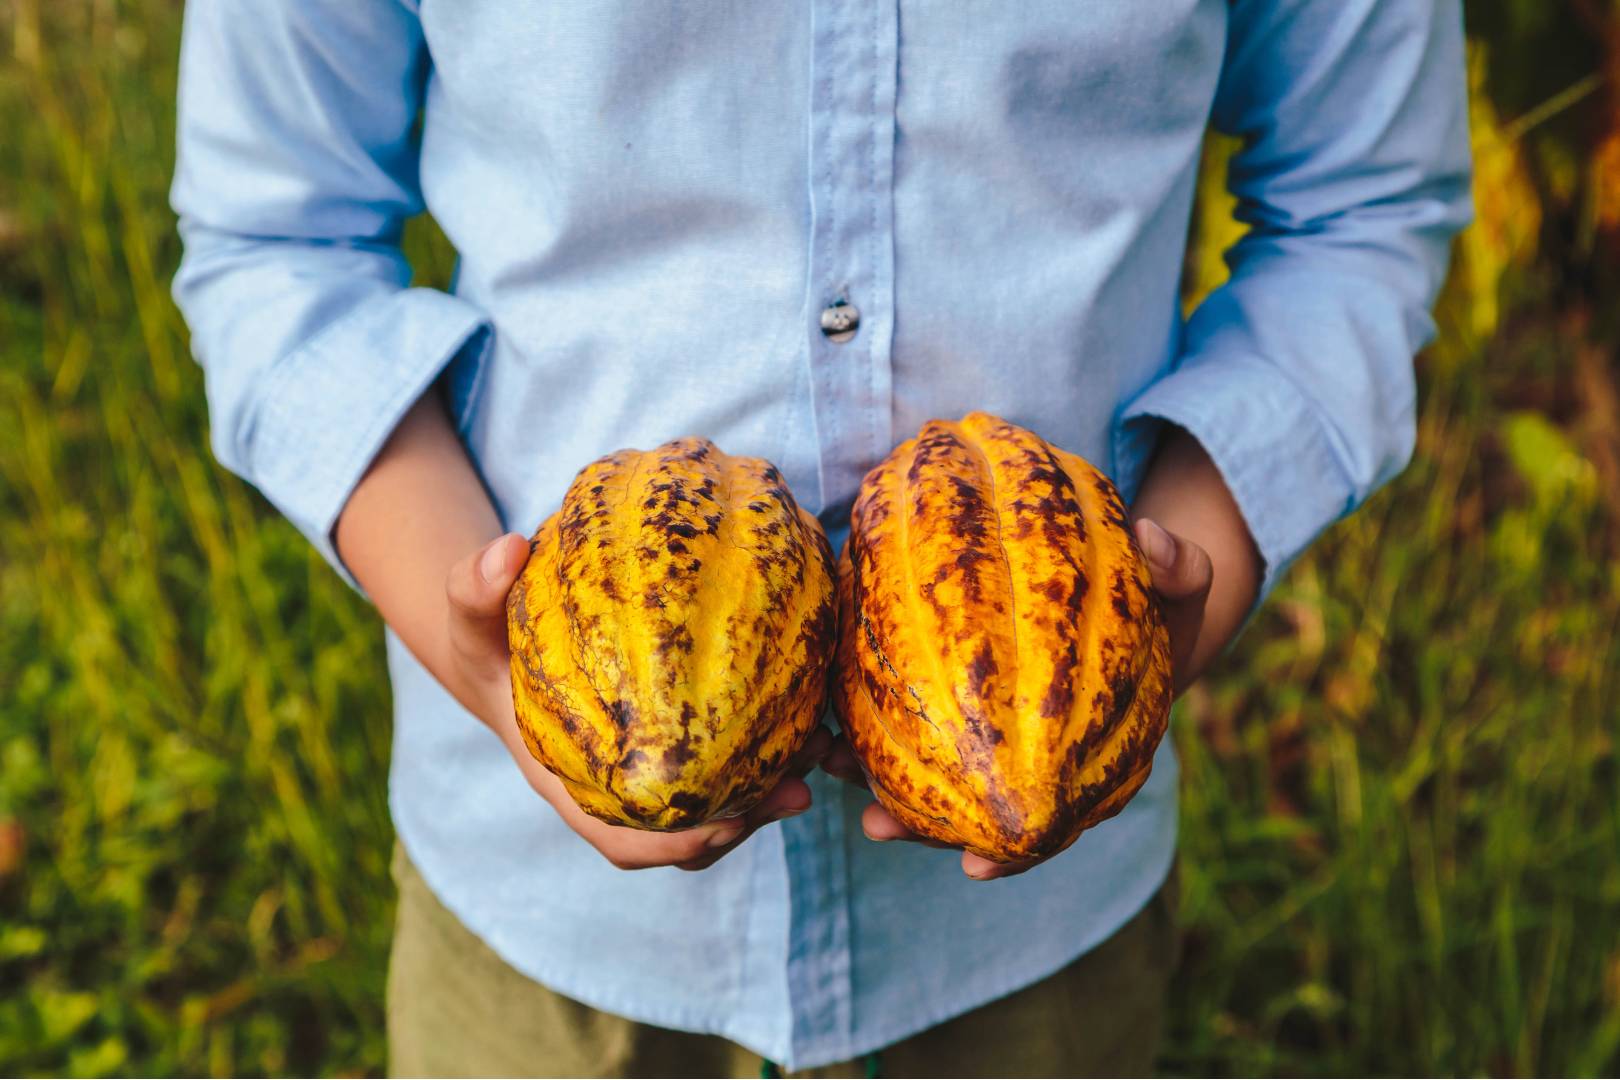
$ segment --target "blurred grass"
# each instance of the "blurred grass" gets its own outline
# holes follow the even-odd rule
[[[383,1063],[382,993],[391,904],[385,781],[390,721],[379,630],[373,617],[259,498],[211,463],[201,382],[165,289],[179,252],[166,206],[179,0],[0,0],[0,457],[0,1074],[378,1073]],[[1419,450],[1410,470],[1298,565],[1232,657],[1178,711],[1185,777],[1183,888],[1189,947],[1164,1066],[1174,1072],[1341,1074],[1611,1074],[1620,1070],[1620,633],[1620,431],[1613,314],[1594,298],[1612,178],[1586,170],[1580,146],[1606,92],[1554,95],[1591,77],[1600,58],[1574,51],[1564,72],[1496,75],[1492,55],[1526,66],[1518,36],[1545,32],[1548,9],[1520,2],[1511,18],[1493,9],[1474,54],[1481,221],[1465,238],[1440,316],[1441,343],[1423,359]],[[1201,205],[1188,284],[1194,296],[1218,282],[1230,206],[1214,191]],[[418,223],[409,240],[426,280],[443,281],[449,255],[430,227]],[[1559,115],[1528,131],[1497,116],[1553,101]],[[1207,166],[1213,186],[1226,148],[1217,144]]]

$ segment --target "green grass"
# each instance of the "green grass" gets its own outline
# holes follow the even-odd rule
[[[0,1073],[377,1073],[383,1065],[383,981],[393,893],[387,877],[388,695],[378,623],[262,500],[211,462],[201,381],[165,290],[179,252],[167,207],[177,0],[0,0],[0,496]],[[1503,275],[1460,276],[1441,312],[1443,344],[1424,360],[1420,448],[1411,470],[1299,564],[1233,655],[1179,709],[1176,733],[1184,758],[1183,910],[1189,943],[1163,1066],[1172,1073],[1613,1073],[1620,1069],[1620,569],[1614,484],[1593,447],[1614,434],[1590,405],[1592,380],[1615,377],[1549,309],[1558,265],[1532,259]],[[429,227],[411,234],[427,279],[441,279],[447,256]],[[1478,311],[1504,309],[1482,332]]]

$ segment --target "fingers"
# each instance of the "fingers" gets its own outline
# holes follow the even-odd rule
[[[760,804],[743,816],[710,823],[700,829],[706,836],[702,849],[689,857],[668,863],[686,871],[697,871],[709,868],[737,847],[763,825],[802,813],[810,807],[811,792],[802,779],[790,777],[781,782]]]
[[[750,826],[755,828],[802,813],[811,806],[811,792],[807,782],[797,777],[790,776],[784,778],[759,804],[745,814],[744,818]]]
[[[814,767],[832,744],[832,732],[819,726],[795,755],[788,774],[753,809],[742,815],[715,820],[691,829],[660,833],[607,824],[581,810],[553,775],[519,756],[519,761],[535,790],[553,806],[565,822],[614,866],[627,871],[671,866],[690,871],[707,869],[737,847],[760,827],[807,811],[811,804],[811,791],[802,776]]]
[[[808,811],[812,801],[811,790],[802,777],[817,764],[832,743],[831,731],[819,727],[796,755],[787,775],[758,804],[739,819],[744,826],[728,839],[714,840],[711,846],[694,858],[675,863],[683,870],[700,870],[712,865],[761,827]]]
[[[923,837],[904,826],[879,804],[874,802],[863,811],[862,820],[863,830],[869,839],[880,842],[900,840],[915,842],[931,847],[955,850],[954,846]],[[961,858],[962,869],[967,876],[976,880],[991,880],[1023,873],[1038,864],[1040,860],[1000,863],[963,850]]]
[[[919,843],[929,847],[946,848],[951,846],[932,839],[923,837],[909,829],[892,816],[881,804],[874,802],[866,807],[862,815],[862,830],[869,839],[880,842],[900,840]]]
[[[667,865],[690,871],[706,869],[728,854],[761,827],[806,812],[812,803],[812,792],[802,777],[817,763],[831,745],[831,731],[818,727],[797,753],[787,775],[753,808],[741,816],[723,819],[677,833],[657,834],[658,842],[642,852],[639,865],[626,865],[622,859],[613,859],[615,864],[627,869]]]
[[[961,860],[963,872],[974,880],[987,881],[1021,874],[1039,864],[1040,860],[1027,860],[1019,862],[996,862],[971,852],[964,851]]]
[[[830,748],[820,763],[822,769],[837,778],[862,788],[868,787],[868,781],[845,735],[839,735],[833,741]]]
[[[1149,519],[1143,518],[1136,521],[1135,532],[1150,565],[1155,590],[1163,600],[1162,609],[1170,639],[1174,692],[1179,696],[1194,675],[1193,653],[1202,629],[1206,604],[1213,580],[1213,566],[1209,555],[1201,546],[1171,533]]]
[[[1199,545],[1175,536],[1150,519],[1142,518],[1135,523],[1136,536],[1150,565],[1155,589],[1166,599],[1181,600],[1200,598],[1207,595],[1213,580],[1213,565],[1208,553]]]
[[[714,821],[692,829],[665,833],[651,832],[611,825],[592,819],[585,823],[569,823],[614,866],[623,870],[637,870],[668,866],[695,870],[707,867],[734,848],[752,830],[745,818],[735,817]]]
[[[474,621],[498,618],[504,619],[504,609],[506,596],[525,564],[529,554],[527,541],[517,533],[507,533],[458,562],[452,569],[447,580],[447,595],[454,612],[465,619]]]
[[[831,731],[823,726],[818,726],[795,756],[788,770],[788,775],[803,778],[817,765],[823,762],[826,756],[834,746],[836,741]]]
[[[505,607],[506,597],[528,559],[528,542],[519,534],[507,533],[459,562],[451,569],[446,582],[446,593],[449,604],[449,630],[451,643],[476,680],[496,673],[506,665],[508,653]]]

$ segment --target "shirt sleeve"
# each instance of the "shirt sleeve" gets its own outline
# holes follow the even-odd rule
[[[1124,407],[1117,449],[1146,445],[1164,420],[1183,427],[1201,442],[1227,481],[1264,558],[1263,598],[1286,567],[1323,528],[1353,510],[1409,461],[1415,436],[1413,355],[1434,335],[1430,311],[1447,267],[1451,237],[1471,216],[1464,38],[1458,0],[1233,0],[1225,64],[1211,120],[1217,129],[1243,139],[1228,178],[1248,233],[1226,256],[1232,276],[1191,315],[1173,368]]]
[[[478,309],[443,292],[409,287],[411,272],[398,246],[404,221],[421,210],[415,133],[427,64],[417,13],[401,0],[192,0],[187,6],[180,67],[177,168],[171,195],[185,249],[172,291],[191,328],[193,352],[205,371],[213,450],[222,464],[257,487],[351,583],[334,550],[330,532],[344,503],[396,423],[455,355],[487,345],[490,323]]]

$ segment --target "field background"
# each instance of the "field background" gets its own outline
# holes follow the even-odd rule
[[[1620,1],[1480,0],[1469,5],[1480,221],[1465,235],[1439,317],[1442,339],[1421,361],[1421,435],[1413,467],[1298,564],[1229,660],[1179,706],[1175,731],[1185,762],[1183,878],[1188,951],[1163,1064],[1165,1072],[1345,1074],[1616,1074],[1620,1059],[1620,364]],[[167,204],[179,0],[0,0],[0,1074],[378,1074],[384,1062],[382,996],[392,900],[385,787],[390,725],[380,632],[374,617],[251,490],[222,472],[208,455],[202,385],[166,287],[179,253]],[[1193,298],[1221,279],[1219,253],[1234,234],[1218,179],[1227,146],[1212,144],[1186,287]],[[410,232],[423,281],[443,281],[450,257],[428,224]]]

